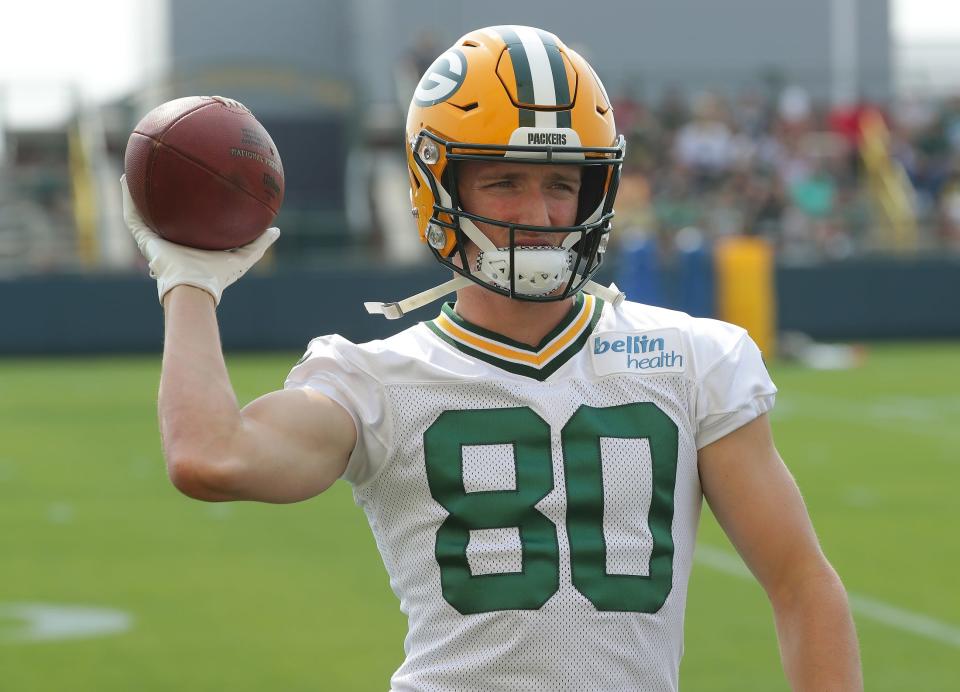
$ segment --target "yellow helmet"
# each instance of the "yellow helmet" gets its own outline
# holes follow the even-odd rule
[[[525,300],[561,300],[583,289],[598,288],[590,280],[600,265],[611,223],[625,146],[623,137],[617,135],[610,99],[595,72],[585,60],[549,32],[525,26],[498,26],[475,30],[463,36],[433,62],[417,85],[406,119],[406,148],[412,207],[422,241],[428,244],[437,259],[462,277],[504,295]],[[582,166],[582,179],[575,226],[527,226],[474,215],[461,208],[457,186],[457,161],[486,160]],[[552,252],[535,252],[514,245],[514,231],[561,234],[564,238]],[[510,247],[496,249],[473,222],[509,228]],[[369,304],[367,309],[397,317],[400,305],[406,310],[436,298],[436,290],[420,294],[424,299],[391,304],[394,315],[381,304]],[[480,246],[480,257],[470,266],[464,249],[467,239]],[[437,288],[450,289],[468,284],[463,278]]]

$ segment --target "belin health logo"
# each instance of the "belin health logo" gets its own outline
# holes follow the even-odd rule
[[[627,335],[607,335],[609,338],[594,337],[593,348],[594,359],[599,369],[606,372],[623,371],[682,371],[684,363],[683,353],[672,349],[666,350],[666,336],[649,336],[645,334],[629,334]]]

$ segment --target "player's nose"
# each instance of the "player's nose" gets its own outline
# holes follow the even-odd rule
[[[551,222],[549,201],[543,191],[538,189],[534,189],[529,191],[523,197],[522,203],[518,204],[516,223],[535,226],[551,226]]]

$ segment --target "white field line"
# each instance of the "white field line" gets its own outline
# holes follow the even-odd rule
[[[11,620],[10,624],[4,623],[0,628],[0,643],[24,641],[40,642],[76,638],[83,638],[121,633],[131,629],[133,619],[131,615],[123,611],[78,605],[59,605],[43,603],[0,603],[0,618]]]
[[[785,420],[797,417],[833,421],[839,420],[861,426],[888,429],[891,424],[903,424],[902,432],[960,441],[960,431],[954,424],[960,414],[960,397],[955,396],[922,398],[918,397],[888,397],[872,401],[863,401],[819,398],[795,394],[780,395],[772,413],[774,421],[778,418]]]
[[[852,611],[863,618],[877,622],[898,630],[926,638],[956,648],[960,648],[960,627],[934,619],[928,616],[893,606],[876,599],[851,592],[847,592]],[[752,574],[737,555],[708,545],[698,544],[695,553],[695,561],[706,566],[733,576],[752,579]]]

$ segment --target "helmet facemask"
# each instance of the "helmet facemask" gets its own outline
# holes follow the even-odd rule
[[[420,170],[419,178],[431,186],[435,202],[426,235],[427,242],[438,261],[473,282],[501,295],[528,301],[561,301],[581,291],[601,266],[614,212],[612,207],[619,181],[624,146],[622,136],[610,147],[568,147],[476,144],[448,141],[424,129],[411,145],[414,162]],[[526,164],[579,166],[582,172],[575,226],[544,226],[513,223],[472,213],[462,208],[458,183],[458,166],[465,161],[487,161]],[[480,229],[476,223],[507,229],[507,245],[498,248]],[[548,246],[525,246],[516,244],[518,233],[532,233],[557,239]],[[467,254],[468,242],[478,247],[479,253],[473,262]],[[431,171],[430,164],[439,162],[444,166],[440,179]]]

